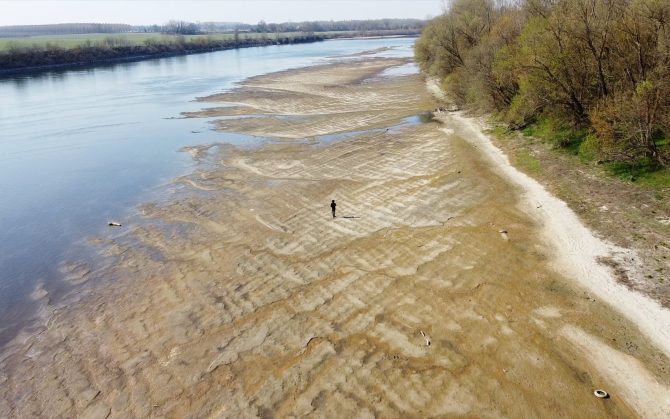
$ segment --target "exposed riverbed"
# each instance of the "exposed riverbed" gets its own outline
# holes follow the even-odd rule
[[[54,304],[66,295],[81,292],[82,283],[96,277],[78,264],[81,259],[96,259],[89,242],[91,238],[112,236],[121,232],[107,228],[107,221],[122,221],[124,229],[138,221],[136,206],[144,201],[170,199],[170,188],[166,186],[174,177],[192,171],[190,155],[179,151],[183,146],[215,142],[251,146],[262,144],[267,138],[230,133],[213,132],[207,119],[186,119],[179,117],[182,112],[200,110],[202,106],[193,99],[229,89],[245,78],[265,73],[324,62],[364,51],[375,50],[377,55],[410,57],[412,38],[388,39],[338,40],[311,44],[242,49],[65,71],[0,78],[0,244],[0,346],[9,340],[40,311],[42,303],[34,298],[46,295]]]
[[[2,357],[0,413],[19,417],[35,415],[111,417],[238,417],[308,415],[331,417],[485,416],[508,417],[664,417],[670,412],[668,356],[639,331],[638,326],[566,270],[558,270],[556,244],[544,233],[543,218],[526,202],[524,189],[507,177],[470,137],[482,135],[459,119],[418,117],[436,106],[420,76],[379,77],[389,68],[407,65],[405,60],[362,57],[357,60],[253,77],[234,90],[206,97],[198,105],[209,109],[187,114],[193,123],[208,118],[225,118],[213,124],[219,132],[274,140],[255,148],[209,142],[184,149],[196,168],[173,181],[171,198],[140,205],[141,222],[126,233],[96,241],[105,263],[93,274],[116,280],[51,315],[39,334],[15,340]],[[70,267],[73,280],[88,270],[85,264]],[[612,395],[608,400],[594,397],[593,390],[603,388]],[[339,217],[332,219],[328,203],[336,198]],[[582,266],[581,254],[573,254],[573,262]]]

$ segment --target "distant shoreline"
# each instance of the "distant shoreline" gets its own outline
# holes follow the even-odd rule
[[[257,41],[242,44],[207,48],[176,50],[178,51],[161,51],[154,53],[143,53],[132,55],[103,58],[94,60],[76,61],[53,64],[49,64],[33,66],[27,66],[4,69],[0,69],[0,77],[4,76],[44,72],[57,69],[72,69],[86,67],[93,67],[108,64],[114,64],[128,62],[134,62],[152,59],[189,55],[228,50],[264,46],[321,42],[328,38],[320,37],[313,39],[297,39],[284,43],[279,43],[275,40]]]
[[[303,44],[339,39],[370,39],[416,37],[421,33],[400,33],[384,35],[368,35],[364,34],[340,36],[339,34],[315,35],[303,38],[283,39],[279,41],[275,39],[257,40],[238,44],[215,47],[190,49],[171,51],[146,52],[132,55],[120,56],[90,60],[82,60],[52,64],[29,66],[23,66],[12,68],[0,69],[0,78],[25,74],[34,74],[56,70],[64,70],[102,66],[107,65],[141,61],[153,59],[181,56],[237,49],[266,46],[280,45]]]

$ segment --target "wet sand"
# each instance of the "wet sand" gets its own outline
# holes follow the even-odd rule
[[[51,315],[39,333],[17,338],[0,357],[0,415],[14,417],[259,417],[315,416],[322,417],[667,417],[670,412],[670,364],[664,349],[653,345],[636,324],[560,266],[556,245],[544,232],[542,220],[524,198],[525,191],[497,169],[457,121],[402,124],[411,117],[435,108],[432,96],[418,75],[381,79],[375,76],[389,66],[405,64],[402,60],[365,59],[254,77],[235,91],[204,99],[213,107],[201,116],[255,115],[249,118],[219,120],[217,129],[277,139],[257,150],[210,144],[188,149],[195,161],[194,174],[174,181],[172,200],[142,206],[147,222],[122,236],[100,244],[103,256],[115,262],[91,272],[78,264],[73,274],[115,279]],[[612,397],[598,400],[592,392],[601,387]],[[331,219],[329,201],[336,198],[338,217]],[[362,132],[354,136],[320,136],[354,130]]]

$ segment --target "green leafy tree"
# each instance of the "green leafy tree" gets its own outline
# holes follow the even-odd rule
[[[559,146],[567,146],[586,138],[590,156],[600,152],[612,159],[630,161],[646,159],[659,166],[668,166],[670,123],[670,2],[666,0],[535,0],[505,1],[481,0],[469,1],[457,0],[449,4],[444,14],[429,22],[415,46],[415,53],[422,70],[441,79],[446,90],[457,104],[478,109],[498,111],[516,129],[535,123],[561,132],[554,136]]]

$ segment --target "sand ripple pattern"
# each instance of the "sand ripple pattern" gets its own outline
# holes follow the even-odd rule
[[[0,415],[12,417],[406,417],[663,417],[670,405],[662,396],[670,380],[667,359],[644,341],[628,322],[549,267],[551,246],[538,240],[538,227],[518,204],[518,195],[474,148],[455,134],[446,135],[435,122],[387,132],[371,132],[327,145],[283,143],[252,150],[202,148],[196,155],[210,170],[177,180],[174,201],[144,207],[149,222],[110,244],[116,263],[95,274],[119,279],[54,314],[38,335],[17,340],[2,356]],[[418,76],[381,81],[374,96],[364,79],[397,62],[372,60],[275,74],[251,80],[242,91],[227,94],[245,108],[273,112],[313,112],[316,119],[292,125],[268,123],[265,129],[287,139],[307,127],[308,133],[337,130],[339,125],[328,126],[323,115],[360,111],[358,121],[390,104],[389,123],[433,105]],[[656,404],[635,395],[640,387],[654,390]],[[606,388],[614,397],[603,401],[592,396],[593,388]],[[336,198],[340,217],[332,220],[328,204]],[[625,361],[614,367],[600,368],[611,357]]]

